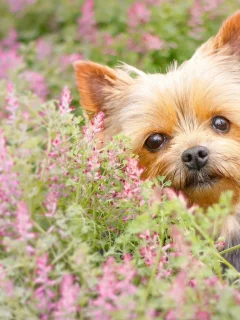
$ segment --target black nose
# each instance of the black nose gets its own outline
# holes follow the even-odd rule
[[[208,160],[209,151],[206,147],[200,146],[195,146],[197,147],[193,147],[186,150],[182,153],[182,162],[191,170],[199,170],[205,166],[207,164]]]

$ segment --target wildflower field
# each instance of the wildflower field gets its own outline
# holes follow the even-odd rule
[[[128,139],[123,136],[115,136],[100,151],[93,136],[104,127],[104,114],[100,113],[89,123],[82,116],[72,63],[80,59],[87,59],[113,66],[122,61],[148,72],[163,71],[174,60],[181,62],[189,58],[197,47],[215,33],[224,19],[239,7],[239,1],[208,0],[139,0],[135,1],[69,0],[48,1],[40,0],[0,0],[1,23],[0,28],[0,201],[0,320],[57,320],[88,319],[105,320],[116,319],[217,320],[240,319],[239,273],[227,262],[224,239],[217,239],[214,229],[231,211],[231,193],[223,194],[220,203],[208,209],[207,213],[196,207],[188,207],[183,194],[177,194],[169,188],[171,182],[159,177],[151,181],[141,181],[137,158],[132,155]]]

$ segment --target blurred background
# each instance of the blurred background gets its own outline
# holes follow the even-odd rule
[[[127,0],[48,0],[0,0],[1,23],[0,28],[0,79],[7,79],[14,83],[19,91],[31,90],[43,100],[51,98],[58,98],[63,86],[67,85],[72,91],[76,104],[79,96],[76,91],[72,63],[79,59],[88,59],[112,66],[116,65],[119,61],[123,61],[147,72],[164,72],[168,64],[175,60],[180,63],[191,56],[196,48],[204,41],[216,33],[222,21],[240,7],[240,1],[234,0],[223,1],[219,0],[139,0],[135,1]]]

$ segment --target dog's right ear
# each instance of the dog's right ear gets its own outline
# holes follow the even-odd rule
[[[240,10],[239,10],[225,20],[220,29],[214,40],[214,45],[217,50],[223,48],[224,46],[228,46],[229,53],[232,54],[240,55]]]
[[[93,62],[87,61],[78,61],[74,63],[77,86],[80,93],[82,107],[87,111],[91,113],[95,113],[101,111],[108,113],[106,109],[112,99],[117,99],[118,95],[122,93],[121,92],[127,85],[131,83],[132,79],[128,74],[123,71],[119,71]]]
[[[240,56],[240,9],[224,21],[217,34],[215,37],[211,38],[196,51],[196,54],[214,54],[222,51],[226,55],[233,56]]]

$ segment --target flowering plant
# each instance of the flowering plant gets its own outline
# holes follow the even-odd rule
[[[82,126],[83,118],[72,113],[71,94],[67,86],[63,90],[59,102],[51,100],[44,103],[34,95],[22,95],[16,92],[12,84],[2,84],[1,91],[6,103],[3,102],[0,138],[1,159],[0,182],[1,211],[0,220],[0,273],[1,279],[0,314],[5,319],[40,319],[126,319],[138,318],[195,319],[210,319],[212,315],[222,319],[237,319],[240,299],[236,286],[240,275],[224,258],[223,252],[217,252],[225,246],[221,239],[217,243],[207,234],[214,224],[229,213],[230,194],[223,196],[221,203],[209,209],[206,215],[199,209],[194,207],[188,208],[184,197],[167,188],[169,184],[162,176],[152,181],[140,181],[142,170],[138,168],[136,157],[132,155],[127,139],[118,135],[101,148],[95,137],[104,127],[104,113],[99,113],[88,125]],[[221,264],[229,267],[223,277]]]
[[[216,233],[211,233],[231,210],[231,194],[224,194],[219,202],[205,213],[198,207],[188,207],[184,196],[169,189],[170,184],[163,176],[147,182],[140,179],[143,168],[138,168],[138,158],[131,154],[130,143],[126,137],[117,136],[104,145],[96,138],[104,126],[104,113],[99,113],[89,122],[84,119],[77,105],[76,92],[70,88],[74,85],[71,63],[80,58],[101,59],[102,63],[114,64],[117,58],[150,70],[167,64],[171,58],[186,59],[201,39],[208,37],[215,27],[214,23],[234,7],[221,1],[189,1],[173,6],[171,1],[147,0],[130,2],[121,0],[121,6],[115,1],[108,1],[109,13],[103,12],[99,1],[69,1],[48,2],[37,0],[9,0],[0,2],[0,9],[5,18],[1,28],[2,38],[0,45],[0,223],[0,319],[8,320],[43,319],[67,320],[74,319],[195,319],[238,319],[240,310],[239,273],[225,260],[224,239],[216,239]],[[144,34],[140,37],[138,31],[140,26]],[[185,48],[180,48],[184,38]]]

